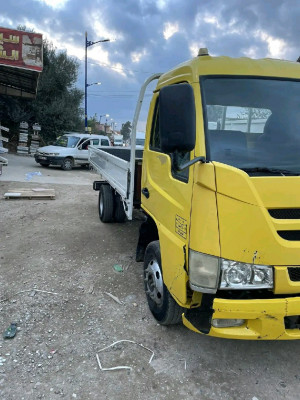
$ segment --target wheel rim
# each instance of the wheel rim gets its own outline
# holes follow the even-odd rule
[[[72,161],[68,159],[66,160],[65,160],[64,164],[66,169],[71,169],[72,167]]]
[[[145,279],[146,293],[155,304],[159,306],[163,303],[163,281],[160,268],[159,265],[156,260],[151,260],[145,270]]]

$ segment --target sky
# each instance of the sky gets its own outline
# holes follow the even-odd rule
[[[90,42],[110,38],[110,42],[98,43],[88,47],[87,80],[89,84],[101,82],[101,84],[87,87],[88,117],[97,114],[97,118],[103,123],[106,119],[105,115],[109,114],[106,122],[114,124],[115,129],[120,129],[123,122],[132,121],[141,85],[152,74],[166,71],[178,64],[196,56],[200,47],[207,47],[211,56],[220,56],[261,58],[268,57],[295,60],[300,56],[300,0],[17,0],[7,1],[1,0],[0,26],[14,29],[19,25],[25,25],[38,33],[42,33],[44,38],[53,43],[57,51],[66,50],[68,55],[77,59],[80,64],[77,87],[84,90],[84,81],[85,31]],[[137,130],[145,130],[146,117],[153,86],[147,90]]]

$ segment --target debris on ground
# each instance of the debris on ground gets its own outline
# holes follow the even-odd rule
[[[150,364],[154,356],[154,352],[152,350],[145,346],[141,344],[131,340],[123,339],[125,340],[120,340],[115,342],[110,345],[105,347],[98,351],[100,352],[104,351],[116,345],[117,344],[126,342],[129,343],[135,344],[152,353],[148,363]],[[98,354],[96,354],[97,361],[99,366],[100,370],[105,371],[121,370],[125,369],[128,370],[132,370],[132,367],[128,366],[119,366],[106,368],[102,367]]]
[[[124,271],[122,265],[117,264],[116,263],[113,267],[116,272],[123,272]]]
[[[18,198],[26,199],[24,198],[31,199],[54,199],[55,197],[55,189],[37,188],[30,189],[23,188],[19,189],[14,189],[10,190],[4,194],[4,198],[9,199],[20,199]]]
[[[40,171],[37,171],[33,172],[29,172],[25,174],[25,180],[27,180],[27,181],[32,179],[34,175],[35,176],[42,176],[42,173]]]
[[[187,359],[181,359],[178,361],[183,361],[184,363],[184,369],[186,370],[187,365],[186,360]]]
[[[33,288],[35,289],[30,289],[21,291],[14,294],[10,297],[14,297],[20,294],[30,292],[30,297],[34,297],[35,293],[37,292],[49,294],[54,295],[59,295],[59,293],[53,292],[37,289]],[[7,296],[6,298],[0,299],[0,303],[3,302],[8,301],[9,299]]]
[[[11,339],[15,337],[17,330],[17,324],[15,323],[11,323],[11,325],[4,331],[3,336],[4,339]]]
[[[1,357],[0,358],[0,366],[4,366],[3,365],[6,360],[5,358]]]
[[[115,296],[108,292],[105,292],[106,295],[110,297],[119,304],[121,305],[123,304],[119,299],[119,298]]]

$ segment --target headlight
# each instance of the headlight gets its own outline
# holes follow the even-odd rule
[[[229,290],[236,289],[254,289],[273,288],[273,268],[270,266],[251,264],[243,263],[222,259],[221,264],[221,276],[220,289],[225,289]]]
[[[49,156],[55,156],[59,155],[59,153],[48,153]]]
[[[205,293],[216,293],[218,287],[220,266],[219,268],[220,258],[216,257],[190,250],[189,253],[189,273],[190,287],[194,290]]]
[[[237,262],[217,257],[194,251],[190,249],[189,254],[189,279],[191,289],[204,293],[216,293],[219,288],[224,290],[247,289],[269,289],[273,288],[273,270],[272,266],[259,265]]]

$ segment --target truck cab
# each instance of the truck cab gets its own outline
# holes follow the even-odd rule
[[[142,168],[141,206],[148,219],[141,226],[136,260],[144,262],[144,275],[146,295],[151,312],[159,323],[166,325],[182,321],[189,328],[199,333],[224,338],[286,340],[300,339],[300,110],[300,67],[298,63],[271,59],[252,60],[247,58],[212,57],[203,49],[196,58],[182,64],[160,77],[151,102],[148,116]]]

